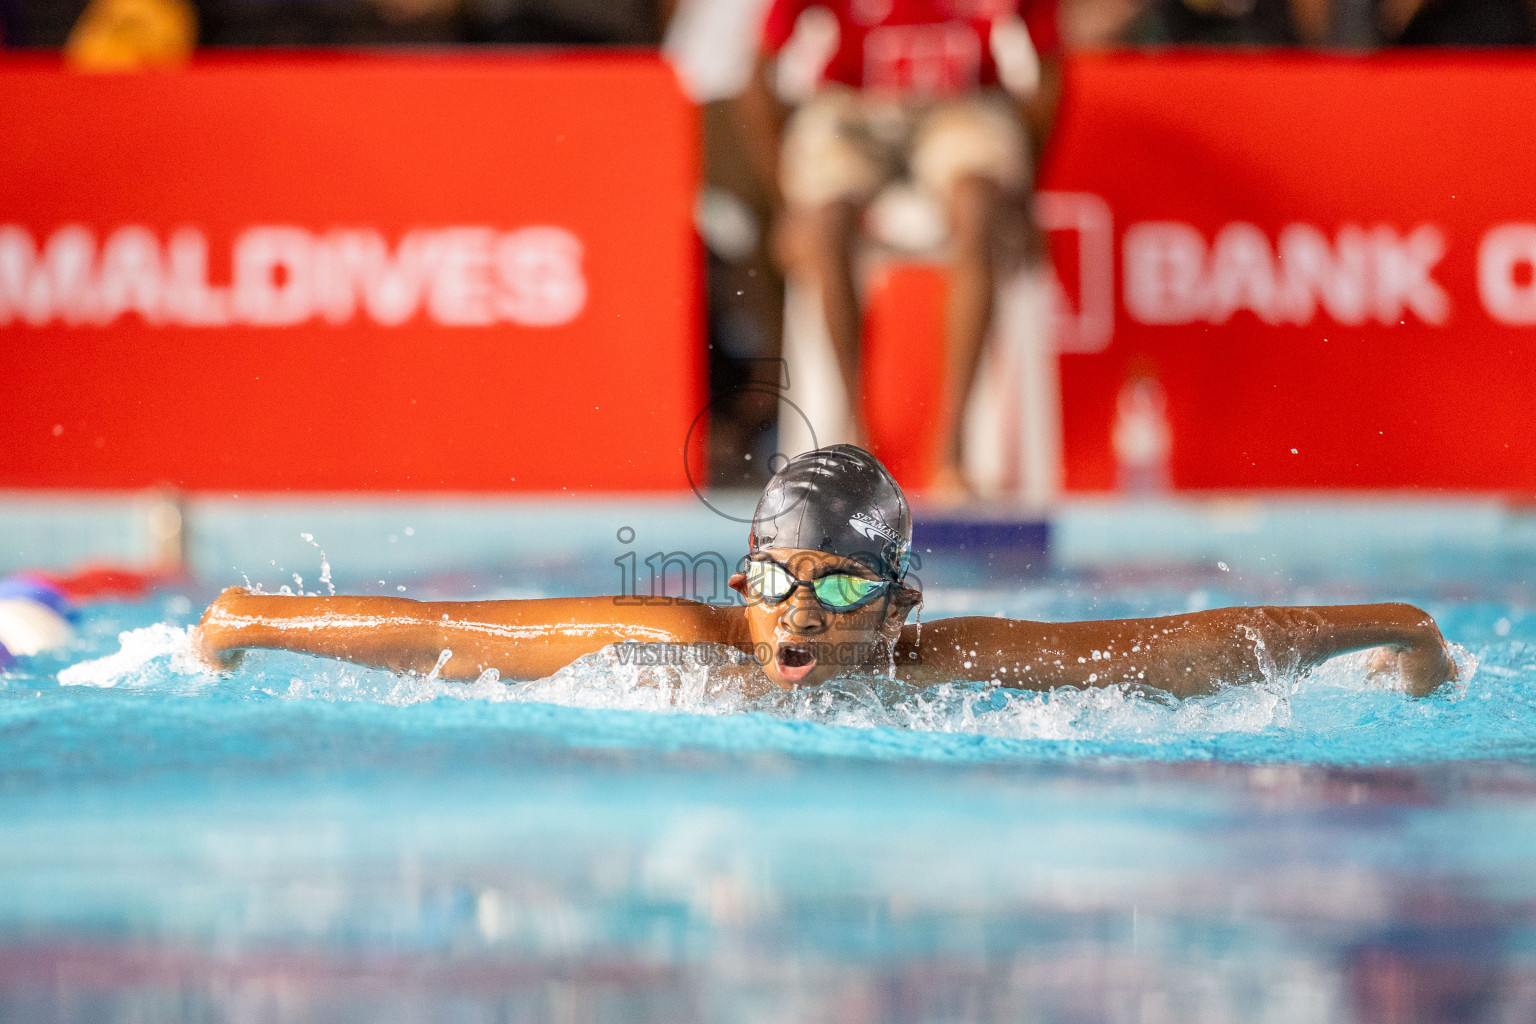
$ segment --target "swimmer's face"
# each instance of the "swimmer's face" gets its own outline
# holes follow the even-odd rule
[[[916,591],[894,584],[867,602],[846,612],[828,609],[808,586],[795,587],[787,598],[775,604],[755,592],[745,573],[736,573],[729,583],[747,599],[746,617],[756,657],[770,680],[783,689],[818,685],[844,673],[883,669],[908,613],[920,598]],[[855,560],[819,551],[799,549],[770,549],[751,558],[775,561],[797,579],[809,581],[840,574],[880,583],[880,576]]]

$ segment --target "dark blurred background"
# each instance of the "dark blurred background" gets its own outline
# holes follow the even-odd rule
[[[659,46],[679,23],[714,29],[726,50],[742,42],[740,28],[762,18],[766,0],[189,0],[197,18],[198,45],[226,47],[385,45],[389,44]],[[1528,0],[1062,0],[1061,15],[1068,42],[1078,47],[1181,45],[1255,46],[1528,45],[1536,41],[1536,17]],[[4,44],[11,48],[62,48],[87,5],[86,0],[3,0]]]

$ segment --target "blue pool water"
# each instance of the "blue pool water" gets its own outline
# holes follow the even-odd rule
[[[1536,1019],[1536,622],[1521,563],[1440,564],[1434,573],[1339,565],[1309,575],[1199,564],[1142,571],[1001,570],[961,558],[931,566],[927,618],[962,613],[1056,619],[1163,613],[1254,601],[1416,600],[1437,615],[1471,672],[1461,687],[1417,702],[1366,674],[1362,657],[1338,659],[1308,679],[1279,678],[1186,702],[1120,691],[1015,693],[975,684],[914,691],[871,680],[749,702],[715,688],[705,668],[640,669],[599,654],[535,684],[452,684],[279,654],[255,653],[231,676],[206,676],[185,661],[186,629],[217,587],[249,577],[275,590],[297,569],[316,587],[318,551],[308,565],[238,566],[197,590],[87,608],[75,645],[0,677],[0,1021],[888,1021],[1508,1021]],[[612,577],[612,559],[571,556],[509,572],[384,575],[333,558],[339,588],[435,597],[532,596],[599,588]]]

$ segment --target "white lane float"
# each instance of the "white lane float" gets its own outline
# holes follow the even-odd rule
[[[77,613],[72,603],[60,588],[42,577],[29,574],[19,574],[0,579],[0,671],[10,668],[18,658],[29,657],[67,644],[73,635],[72,623]]]

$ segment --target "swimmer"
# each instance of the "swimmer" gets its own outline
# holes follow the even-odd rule
[[[1160,689],[1179,697],[1211,692],[1223,685],[1261,681],[1268,665],[1288,674],[1304,673],[1338,654],[1381,647],[1372,668],[1395,667],[1410,695],[1423,696],[1457,675],[1441,632],[1428,614],[1407,604],[1230,608],[1153,618],[1053,623],[986,617],[952,617],[920,625],[906,622],[923,597],[907,583],[912,518],[900,487],[874,456],[849,444],[798,455],[770,480],[755,511],[745,559],[729,583],[746,601],[729,607],[677,599],[662,603],[600,597],[425,603],[397,597],[262,595],[231,587],[210,606],[196,630],[196,643],[207,662],[228,670],[251,648],[286,650],[450,679],[474,680],[493,668],[504,681],[542,679],[581,657],[615,644],[720,645],[748,654],[740,683],[746,691],[816,686],[843,674],[888,675],[920,685],[949,681],[984,681],[1026,690],[1123,684]]]

